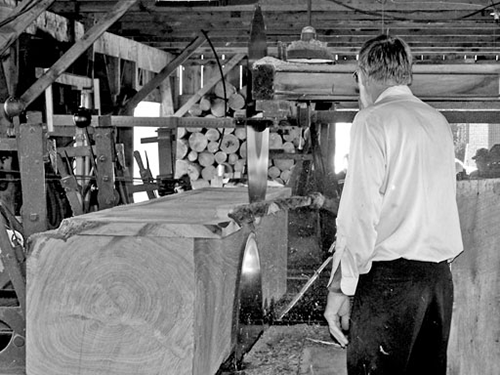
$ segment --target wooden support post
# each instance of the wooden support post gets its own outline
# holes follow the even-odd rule
[[[110,208],[116,205],[116,200],[114,186],[114,163],[115,159],[114,148],[114,129],[111,125],[111,120],[110,116],[99,116],[99,125],[95,130],[94,136],[96,145],[96,157],[97,171],[95,171],[97,177],[98,195],[97,195],[99,210]]]
[[[39,112],[27,112],[28,123],[24,124],[20,124],[16,126],[16,132],[21,178],[21,183],[23,204],[21,212],[25,236],[28,237],[32,234],[47,230],[47,214],[45,172],[43,156],[46,141],[42,127],[42,114]]]
[[[172,129],[166,128],[158,128],[158,144],[159,166],[159,170],[160,176],[170,178],[174,178],[174,162],[176,157],[175,152],[176,154],[175,141],[175,136]]]

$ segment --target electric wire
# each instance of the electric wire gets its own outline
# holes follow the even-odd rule
[[[365,10],[346,4],[341,1],[337,0],[326,0],[332,2],[338,5],[358,13],[363,14],[375,16],[382,17],[381,12]],[[448,18],[449,21],[454,21],[469,18],[475,15],[483,12],[488,9],[494,8],[495,6],[500,5],[500,2],[496,2],[486,6],[485,6],[480,9],[457,18]],[[385,17],[393,20],[400,21],[418,21],[427,22],[430,20],[421,20],[404,17],[389,15],[385,11]],[[416,11],[398,11],[398,13],[412,13]],[[399,2],[391,1],[392,3],[397,4],[404,4]],[[426,3],[424,2],[411,2],[413,4]],[[456,12],[456,9],[451,9],[450,12]]]
[[[222,87],[223,87],[224,103],[224,117],[226,117],[227,113],[227,100],[228,100],[227,96],[225,79],[223,69],[220,60],[213,44],[206,31],[205,30],[201,30],[206,39],[209,44],[212,51],[215,57],[221,77]],[[219,141],[219,148],[222,143],[223,137],[221,137]]]

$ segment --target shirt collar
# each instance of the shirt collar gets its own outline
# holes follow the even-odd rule
[[[395,85],[397,86],[392,86],[383,91],[376,100],[375,103],[377,103],[389,96],[411,95],[413,95],[410,89],[407,85]]]

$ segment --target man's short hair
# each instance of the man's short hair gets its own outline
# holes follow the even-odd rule
[[[362,47],[359,54],[359,67],[367,76],[376,81],[401,85],[409,85],[412,81],[412,54],[410,48],[406,42],[399,38],[390,36],[383,34],[367,41]]]

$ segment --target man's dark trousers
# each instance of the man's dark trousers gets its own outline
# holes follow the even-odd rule
[[[447,262],[435,263],[398,259],[393,261],[374,262],[369,273],[360,277],[353,303],[349,336],[350,342],[347,351],[348,375],[446,375],[447,349],[451,322],[453,299],[453,284],[450,268]]]

